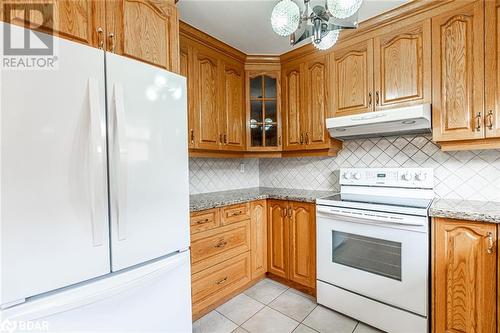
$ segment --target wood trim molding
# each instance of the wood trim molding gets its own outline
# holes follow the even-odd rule
[[[460,140],[455,141],[439,142],[435,142],[440,146],[442,151],[452,151],[471,150],[494,149],[500,149],[500,138],[488,138],[484,139]]]
[[[180,20],[179,21],[179,28],[180,36],[191,39],[210,48],[220,52],[224,52],[228,56],[242,63],[245,63],[247,55],[235,48],[229,45],[186,23]]]

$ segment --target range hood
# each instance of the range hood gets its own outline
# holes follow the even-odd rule
[[[326,125],[331,137],[338,139],[345,139],[382,136],[423,133],[429,133],[431,130],[431,104],[421,104],[413,106],[354,115],[331,118],[326,119]]]

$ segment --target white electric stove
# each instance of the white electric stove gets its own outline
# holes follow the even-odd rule
[[[317,297],[319,303],[373,326],[388,332],[422,333],[428,331],[429,301],[429,224],[428,209],[434,196],[433,185],[433,169],[413,168],[395,169],[381,168],[379,169],[340,169],[340,194],[317,200]]]

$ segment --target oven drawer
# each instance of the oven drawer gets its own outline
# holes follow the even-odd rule
[[[370,223],[360,219],[318,214],[317,219],[317,279],[327,283],[381,302],[425,316],[428,312],[428,292],[429,238],[427,232],[416,231],[403,228],[393,228],[382,225]]]

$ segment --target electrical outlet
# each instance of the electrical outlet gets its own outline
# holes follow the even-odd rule
[[[240,171],[241,173],[245,173],[245,164],[244,163],[240,163]]]

